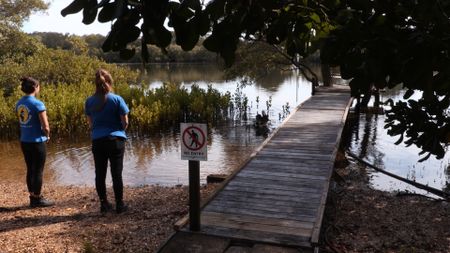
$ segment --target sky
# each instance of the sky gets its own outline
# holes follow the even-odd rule
[[[68,15],[64,17],[60,14],[61,10],[71,3],[74,0],[51,0],[49,8],[45,13],[38,13],[31,16],[28,21],[24,23],[23,30],[28,33],[36,32],[57,32],[65,34],[67,33],[79,35],[92,34],[99,34],[106,35],[110,30],[111,23],[100,23],[97,21],[89,25],[82,24],[82,13]]]

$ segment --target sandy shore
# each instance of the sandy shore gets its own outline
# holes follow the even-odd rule
[[[117,214],[113,212],[102,215],[99,211],[95,188],[89,187],[68,187],[44,185],[44,193],[47,198],[55,201],[56,205],[52,207],[30,209],[25,185],[11,184],[0,184],[0,244],[0,252],[90,252],[131,252],[154,252],[174,232],[173,224],[188,212],[188,187],[169,187],[149,186],[125,189],[125,198],[130,209],[127,213]],[[217,185],[202,186],[202,198],[211,193]],[[110,189],[109,196],[113,202],[113,195]]]

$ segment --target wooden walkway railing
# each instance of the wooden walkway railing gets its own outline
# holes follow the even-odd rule
[[[201,234],[211,236],[294,247],[313,248],[318,241],[329,185],[334,163],[345,121],[350,104],[349,87],[319,88],[316,94],[304,103],[256,150],[243,167],[239,170],[225,183],[223,188],[205,205],[201,212]]]

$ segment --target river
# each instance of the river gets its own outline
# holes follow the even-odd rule
[[[385,116],[374,114],[361,114],[357,115],[351,115],[352,120],[350,133],[349,150],[371,164],[395,174],[416,182],[442,190],[450,191],[450,153],[446,151],[446,155],[441,159],[437,159],[433,156],[423,162],[417,161],[424,156],[419,156],[420,149],[413,145],[407,148],[405,144],[394,145],[399,136],[392,137],[388,135],[387,131],[384,127]],[[367,172],[370,178],[369,182],[373,188],[385,191],[394,192],[401,191],[429,195],[424,191],[416,188],[408,184],[392,178],[369,168],[368,167]],[[381,102],[391,98],[395,101],[401,100],[405,92],[398,88],[394,88],[380,93]],[[410,99],[419,99],[420,95],[418,92]]]
[[[204,183],[207,175],[216,173],[229,174],[243,163],[256,147],[262,143],[268,133],[260,133],[252,126],[255,114],[267,109],[266,102],[271,100],[271,106],[268,111],[270,117],[269,132],[281,124],[288,103],[291,113],[295,107],[310,97],[311,84],[293,72],[274,72],[258,79],[252,84],[239,89],[239,93],[249,98],[249,120],[239,120],[220,125],[208,131],[208,161],[200,162],[201,182]],[[384,115],[354,115],[349,138],[349,150],[371,163],[399,175],[439,189],[450,189],[450,156],[448,152],[443,159],[437,160],[433,157],[419,164],[418,148],[394,144],[397,138],[388,136],[384,127]],[[181,160],[179,131],[161,130],[140,136],[130,135],[126,149],[123,174],[125,185],[132,186],[155,184],[168,186],[188,183],[188,161]],[[63,185],[94,185],[94,168],[88,135],[69,139],[52,140],[48,146],[48,155],[45,176],[45,182]],[[151,87],[158,87],[164,82],[177,82],[188,88],[194,84],[204,87],[210,85],[222,92],[236,93],[238,87],[241,83],[239,78],[229,80],[225,78],[222,70],[214,65],[149,65],[145,78]],[[25,166],[18,141],[0,141],[0,177],[2,181],[25,182]],[[415,188],[369,169],[370,183],[373,188],[389,191],[407,191],[423,193]],[[382,101],[388,98],[400,99],[402,94],[401,90],[395,89],[380,94]]]
[[[310,83],[292,72],[275,72],[260,78],[254,84],[241,87],[241,78],[226,80],[222,70],[214,65],[149,65],[145,78],[152,88],[159,86],[164,82],[172,82],[179,83],[188,88],[194,84],[204,88],[209,85],[223,93],[229,91],[232,95],[238,91],[247,97],[249,102],[248,120],[238,120],[227,123],[208,130],[208,161],[200,162],[201,182],[204,183],[208,174],[229,174],[248,158],[255,148],[263,142],[268,133],[261,133],[253,127],[254,116],[264,110],[268,112],[270,120],[269,131],[277,127],[282,121],[287,105],[293,110],[296,106],[310,97],[311,88]],[[125,185],[136,186],[151,184],[169,185],[188,184],[188,161],[181,160],[179,133],[175,131],[163,130],[156,132],[151,132],[144,135],[136,136],[130,135],[126,145],[123,176]],[[59,139],[55,136],[48,145],[48,152],[44,178],[47,183],[53,183],[63,185],[94,185],[94,167],[89,138],[87,135],[69,139]],[[0,177],[2,181],[23,182],[25,178],[25,166],[18,140],[0,142]],[[271,107],[267,110],[266,101],[271,101]]]

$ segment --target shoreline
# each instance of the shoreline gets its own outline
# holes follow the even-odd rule
[[[45,197],[55,201],[56,205],[52,207],[32,209],[28,207],[28,195],[25,184],[9,183],[0,183],[0,189],[3,193],[0,197],[0,252],[154,252],[160,248],[175,231],[174,224],[188,214],[188,186],[160,186],[156,185],[135,187],[125,187],[124,192],[125,199],[130,208],[127,212],[120,214],[113,212],[105,214],[100,213],[95,187],[64,186],[44,185],[43,193]],[[320,247],[322,252],[404,252],[443,253],[450,252],[450,202],[432,200],[428,197],[412,194],[396,194],[372,189],[369,185],[369,179],[364,166],[351,163],[344,167],[335,169],[338,176],[332,178],[322,229]],[[222,185],[220,184],[201,185],[201,200],[207,199]],[[114,203],[112,188],[108,188],[109,201]]]
[[[332,178],[334,186],[330,188],[325,213],[324,223],[322,229],[322,252],[399,252],[432,253],[450,253],[450,202],[435,199],[422,195],[405,192],[386,192],[373,189],[369,186],[369,177],[366,171],[368,168],[351,162],[348,166],[341,168],[335,168],[335,172],[339,175]]]

